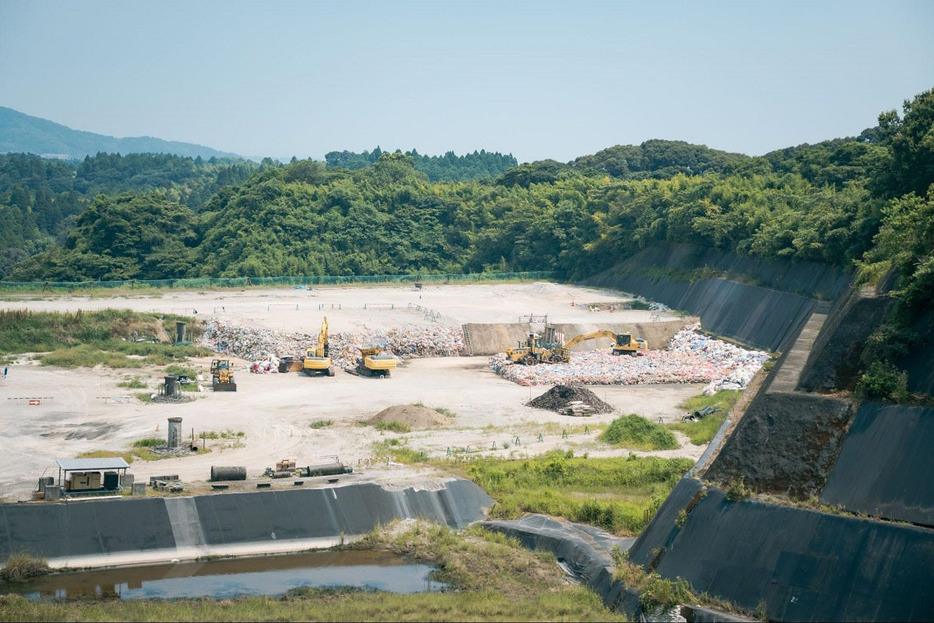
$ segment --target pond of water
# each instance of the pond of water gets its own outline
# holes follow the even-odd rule
[[[218,560],[96,570],[50,575],[14,588],[29,599],[44,599],[88,597],[113,597],[125,599],[228,598],[244,595],[281,595],[294,588],[347,586],[399,593],[410,593],[441,590],[445,585],[429,578],[434,566],[411,563],[393,553],[374,551],[329,551],[292,555]]]

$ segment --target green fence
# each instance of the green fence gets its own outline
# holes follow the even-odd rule
[[[50,292],[61,291],[69,292],[108,289],[198,289],[291,286],[362,284],[435,283],[473,283],[499,281],[532,281],[553,280],[557,278],[556,273],[548,271],[504,272],[493,273],[408,275],[357,275],[210,278],[193,278],[148,280],[61,282],[10,282],[0,281],[0,291]]]

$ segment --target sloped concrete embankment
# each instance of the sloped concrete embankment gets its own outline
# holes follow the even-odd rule
[[[628,333],[647,340],[651,349],[664,349],[676,333],[684,327],[697,321],[691,318],[650,322],[626,323],[621,322],[603,323],[549,323],[548,327],[553,327],[568,340],[576,336],[599,330],[609,330],[615,333]],[[525,344],[528,334],[534,331],[541,332],[540,328],[536,330],[528,323],[471,323],[463,325],[468,355],[492,355],[503,352],[508,348],[514,348],[520,343]],[[582,352],[611,346],[612,340],[604,338],[580,343],[572,351]]]
[[[0,560],[4,560],[12,553],[24,552],[47,559],[53,567],[97,566],[142,563],[214,555],[242,555],[293,551],[333,546],[344,540],[352,540],[394,520],[419,518],[460,529],[483,518],[493,499],[473,483],[455,479],[439,490],[387,490],[371,483],[319,489],[220,494],[174,498],[135,498],[46,504],[0,505]]]
[[[660,245],[642,251],[619,265],[585,281],[587,285],[612,288],[632,292],[700,317],[704,329],[757,347],[774,351],[786,351],[819,302],[838,299],[852,280],[849,275],[830,266],[806,262],[773,261],[687,245]],[[718,274],[721,278],[711,278],[709,274]]]
[[[764,606],[769,620],[794,621],[926,621],[934,619],[934,604],[929,591],[932,575],[930,561],[934,559],[934,532],[922,528],[748,500],[730,502],[719,488],[704,488],[698,480],[684,479],[677,485],[652,522],[630,549],[630,560],[667,577],[684,577],[697,590],[716,595],[751,611]]]
[[[931,450],[934,446],[934,409],[896,405],[867,403],[860,406],[835,464],[820,498],[822,504],[842,507],[849,511],[886,519],[908,522],[934,528],[934,462],[931,458]]]

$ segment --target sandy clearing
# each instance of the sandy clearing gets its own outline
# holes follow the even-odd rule
[[[207,441],[208,453],[150,462],[135,461],[130,471],[141,481],[158,474],[179,474],[184,482],[203,488],[213,465],[245,465],[251,478],[283,458],[307,465],[334,454],[355,467],[354,479],[371,480],[390,486],[435,486],[445,475],[433,469],[387,464],[387,459],[378,460],[374,444],[395,438],[406,439],[407,447],[440,458],[470,447],[469,457],[534,455],[557,447],[595,456],[625,456],[631,451],[611,448],[596,441],[595,429],[604,427],[620,413],[637,413],[655,421],[676,421],[682,414],[677,404],[701,391],[701,386],[681,385],[592,387],[597,396],[615,407],[616,413],[576,419],[523,405],[550,387],[520,387],[501,378],[487,367],[487,356],[405,360],[389,379],[361,378],[339,371],[335,377],[309,377],[297,373],[257,375],[237,370],[237,393],[204,392],[187,404],[144,404],[122,398],[140,392],[116,387],[125,376],[144,375],[154,388],[162,374],[160,370],[62,370],[29,364],[12,365],[6,381],[0,381],[0,424],[5,452],[0,453],[0,497],[9,501],[28,498],[40,475],[56,475],[54,459],[99,449],[126,450],[135,439],[165,435],[168,417],[182,417],[185,434],[227,430],[244,433],[240,443]],[[409,287],[369,287],[199,292],[168,292],[159,297],[28,297],[0,301],[0,309],[65,310],[116,308],[227,317],[234,321],[282,331],[316,332],[326,300],[331,331],[430,325],[432,321],[408,304],[421,305],[438,313],[443,324],[457,326],[466,322],[517,322],[522,314],[548,315],[552,322],[648,322],[659,317],[648,312],[592,312],[579,303],[622,300],[622,292],[547,283],[522,284],[427,286],[420,293]],[[389,406],[419,403],[455,413],[451,426],[400,435],[357,424]],[[684,444],[682,449],[651,454],[699,458],[704,448]],[[309,425],[316,420],[333,420],[330,426],[313,430]],[[206,374],[210,357],[193,361]],[[30,397],[44,397],[40,405],[27,404]]]

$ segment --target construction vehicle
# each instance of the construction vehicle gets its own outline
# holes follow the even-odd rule
[[[325,375],[330,376],[334,376],[334,372],[331,359],[329,355],[329,345],[327,317],[324,317],[318,336],[317,347],[314,349],[307,349],[306,354],[303,360],[303,372],[310,376]]]
[[[233,368],[229,360],[218,360],[216,359],[212,361],[210,370],[212,375],[212,387],[214,391],[237,391],[237,386],[234,379]]]
[[[529,333],[525,344],[519,343],[517,348],[506,349],[505,353],[507,358],[513,363],[520,363],[524,365],[536,365],[542,363],[567,363],[569,359],[569,349],[563,345],[563,335],[555,332],[554,328],[548,327],[543,337],[533,333]]]
[[[633,338],[631,334],[625,333],[617,334],[609,330],[601,330],[576,336],[562,346],[569,351],[574,346],[584,341],[593,339],[608,338],[614,341],[611,352],[615,355],[621,355],[626,354],[634,356],[640,354],[644,354],[648,349],[647,341],[642,338]]]
[[[361,354],[355,372],[359,375],[368,376],[385,377],[390,375],[391,370],[396,368],[396,359],[390,354],[377,347],[359,348]]]

